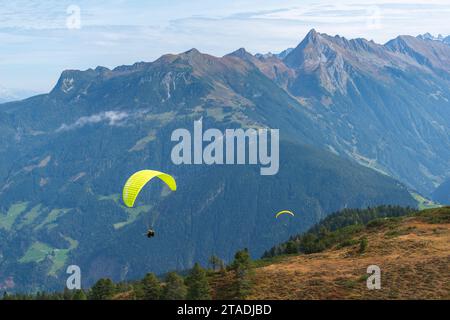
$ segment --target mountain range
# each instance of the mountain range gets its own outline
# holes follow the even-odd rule
[[[12,101],[21,100],[32,96],[36,94],[35,92],[26,90],[21,90],[6,88],[2,86],[0,86],[0,103],[10,102]]]
[[[196,261],[204,263],[213,253],[228,261],[236,250],[246,247],[256,256],[292,235],[304,231],[330,213],[346,207],[354,208],[388,204],[417,206],[417,195],[428,197],[450,176],[450,47],[442,42],[403,35],[382,45],[366,40],[334,37],[311,30],[299,46],[280,55],[252,55],[242,48],[223,57],[215,57],[192,49],[184,53],[165,55],[153,62],[141,62],[112,69],[101,67],[84,71],[65,70],[50,93],[0,105],[0,220],[0,286],[7,281],[15,290],[60,289],[65,283],[65,267],[70,264],[80,265],[86,286],[104,276],[119,280],[137,278],[149,270],[159,273],[189,268]],[[177,128],[191,129],[195,120],[203,119],[203,128],[279,128],[281,137],[279,174],[261,177],[256,166],[175,165],[170,162],[171,134]],[[171,173],[177,179],[178,191],[171,193],[158,183],[150,185],[134,209],[125,208],[120,201],[121,188],[130,174],[145,167]],[[273,214],[286,208],[297,213],[296,220],[276,220]],[[150,225],[157,230],[156,239],[148,240],[142,235]]]
[[[433,35],[429,33],[424,33],[426,34],[420,35],[417,37],[422,40],[440,41],[447,44],[450,44],[450,36],[444,37],[444,36],[440,34],[437,36],[433,36]]]

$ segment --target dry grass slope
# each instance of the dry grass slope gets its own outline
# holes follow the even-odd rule
[[[422,211],[415,216],[373,224],[354,238],[368,237],[368,248],[361,254],[358,245],[342,248],[336,247],[318,254],[287,256],[274,263],[256,269],[254,290],[249,299],[450,299],[450,207]],[[367,267],[374,264],[381,268],[381,290],[368,290],[366,286]]]

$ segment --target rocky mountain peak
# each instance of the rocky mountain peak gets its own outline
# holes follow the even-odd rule
[[[255,57],[244,48],[240,48],[227,55],[228,56],[232,56],[244,59],[254,58]]]
[[[326,46],[324,43],[323,38],[315,29],[312,29],[295,49],[290,52],[283,60],[289,67],[294,68],[300,68],[305,67],[312,68],[316,68],[320,62],[322,54]]]
[[[418,64],[432,70],[445,70],[446,72],[450,72],[450,46],[449,46],[441,41],[431,41],[423,37],[415,37],[402,35],[386,43],[384,47],[393,52],[401,54],[416,62]]]

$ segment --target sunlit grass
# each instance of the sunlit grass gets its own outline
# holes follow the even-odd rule
[[[0,229],[4,229],[8,231],[10,231],[16,220],[26,209],[28,204],[28,202],[21,202],[11,205],[11,206],[6,214],[7,215],[4,215],[0,213]]]

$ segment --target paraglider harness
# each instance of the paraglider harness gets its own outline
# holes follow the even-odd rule
[[[155,231],[151,229],[149,229],[146,234],[147,237],[150,238],[154,237],[155,235]]]

